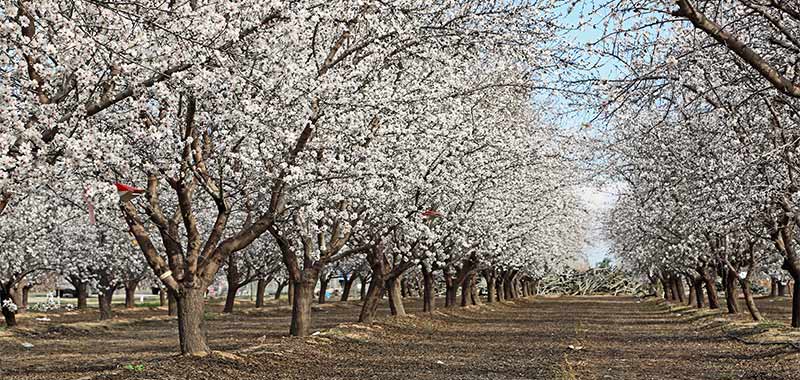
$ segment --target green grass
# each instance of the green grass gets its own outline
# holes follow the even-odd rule
[[[138,364],[134,365],[132,364],[128,364],[123,367],[123,368],[130,371],[136,372],[140,372],[144,370],[144,365],[142,364]]]

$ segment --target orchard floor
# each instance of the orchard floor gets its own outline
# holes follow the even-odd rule
[[[715,324],[670,313],[662,304],[630,297],[564,297],[526,299],[511,303],[436,312],[433,316],[383,320],[372,327],[351,324],[359,312],[357,303],[334,303],[315,307],[314,328],[323,332],[310,338],[289,338],[284,336],[289,322],[289,307],[273,305],[258,310],[244,303],[234,315],[218,315],[216,305],[209,307],[209,342],[215,353],[203,359],[178,357],[174,354],[177,344],[176,321],[163,316],[163,310],[143,308],[119,313],[112,323],[87,322],[96,316],[91,313],[75,313],[52,317],[50,323],[23,319],[23,327],[13,332],[0,332],[0,380],[67,379],[189,379],[193,380],[284,379],[683,379],[800,379],[800,352],[783,345],[746,345],[730,339]],[[784,317],[783,302],[763,306]],[[419,313],[418,301],[407,301],[408,312]],[[22,347],[23,341],[34,345],[29,350]]]

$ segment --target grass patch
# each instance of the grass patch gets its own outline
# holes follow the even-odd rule
[[[132,364],[128,364],[123,367],[126,370],[134,372],[140,372],[144,370],[145,368],[143,364],[135,364],[137,365]]]

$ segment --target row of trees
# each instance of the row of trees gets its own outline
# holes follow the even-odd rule
[[[142,277],[142,261],[166,290],[176,307],[181,353],[195,355],[209,353],[204,320],[204,293],[218,276],[225,276],[232,291],[253,280],[264,284],[281,270],[287,279],[292,304],[291,335],[309,335],[315,285],[335,271],[370,273],[360,321],[372,322],[382,293],[388,293],[393,314],[402,315],[402,276],[410,271],[421,274],[426,311],[433,311],[436,281],[444,281],[447,305],[456,305],[456,289],[462,287],[462,303],[475,300],[476,276],[485,276],[491,299],[528,293],[530,285],[558,262],[577,253],[583,244],[583,215],[573,187],[580,179],[573,145],[544,117],[546,104],[531,101],[553,70],[571,59],[550,42],[558,39],[556,4],[550,1],[495,2],[474,0],[455,2],[417,1],[140,1],[122,3],[86,1],[11,1],[3,14],[2,92],[0,186],[4,196],[0,209],[0,299],[11,306],[20,283],[42,271],[55,270],[97,288],[104,303],[119,285]],[[7,324],[13,324],[13,307],[2,307]]]
[[[604,137],[606,155],[602,163],[612,178],[621,183],[622,194],[611,217],[610,231],[615,243],[614,250],[624,263],[653,282],[661,282],[668,293],[683,294],[684,280],[689,286],[698,306],[702,306],[704,286],[710,307],[718,307],[716,279],[721,276],[728,312],[739,311],[737,289],[741,289],[753,319],[762,318],[752,300],[751,287],[754,279],[769,278],[780,285],[794,280],[792,326],[800,328],[800,257],[798,253],[798,151],[800,118],[797,51],[800,47],[800,3],[789,1],[744,0],[733,2],[678,0],[673,3],[657,1],[632,1],[593,13],[606,20],[605,38],[591,45],[594,51],[624,66],[623,74],[605,81],[590,81],[604,97],[598,105],[610,127]]]

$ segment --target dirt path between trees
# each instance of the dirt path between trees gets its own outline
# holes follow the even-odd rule
[[[209,332],[212,349],[222,351],[204,359],[174,357],[177,340],[174,321],[160,317],[144,321],[145,313],[126,315],[131,323],[99,327],[73,322],[32,329],[25,335],[0,339],[0,380],[65,379],[271,379],[660,379],[800,379],[800,354],[788,347],[745,345],[725,337],[720,329],[704,326],[703,322],[688,322],[657,304],[630,297],[561,297],[518,301],[514,304],[438,312],[433,316],[387,320],[372,327],[351,324],[359,310],[355,303],[324,305],[315,312],[315,327],[323,332],[307,339],[282,337],[289,320],[286,306],[257,310],[243,306],[240,313],[223,316],[210,312]],[[419,305],[409,301],[410,312],[417,312]],[[30,349],[22,348],[21,340],[35,345]]]

